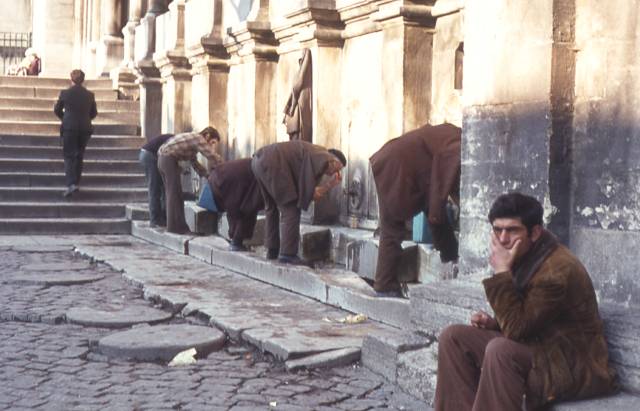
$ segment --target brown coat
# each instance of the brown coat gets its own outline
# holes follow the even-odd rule
[[[290,136],[290,140],[302,140],[312,142],[312,64],[311,51],[308,49],[304,49],[299,61],[299,69],[292,86],[292,91],[286,104],[283,122],[286,126],[287,132]]]
[[[527,285],[521,298],[516,291],[511,272],[499,273],[483,281],[488,300],[493,309],[502,333],[508,338],[531,346],[534,350],[534,363],[528,379],[528,385],[543,402],[582,398],[608,393],[614,388],[614,372],[608,367],[608,352],[592,282],[584,267],[566,247],[558,246],[542,264]]]
[[[444,124],[435,126],[426,125],[389,141],[379,150],[371,156],[370,161],[379,196],[379,202],[382,213],[395,216],[399,220],[407,220],[419,212],[428,209],[429,222],[433,224],[442,224],[446,218],[445,209],[447,198],[450,194],[458,196],[460,180],[460,159],[461,129],[451,124]]]
[[[251,158],[246,158],[223,163],[215,167],[209,174],[208,181],[214,194],[217,205],[224,211],[232,215],[249,215],[254,214],[264,208],[264,202],[258,186],[258,183],[251,169]]]
[[[312,201],[315,188],[320,181],[331,159],[336,158],[323,147],[299,140],[272,144],[261,148],[254,154],[253,163],[253,170],[255,175],[262,183],[270,195],[279,206],[295,202],[298,208],[306,210]]]

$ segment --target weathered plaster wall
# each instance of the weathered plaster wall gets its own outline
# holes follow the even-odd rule
[[[10,6],[2,13],[0,13],[0,32],[28,33],[32,31],[32,23],[31,6],[32,0],[12,0]],[[8,1],[6,5],[4,6],[9,6]]]
[[[576,76],[575,83],[574,190],[572,246],[588,268],[602,298],[635,304],[640,303],[640,287],[638,283],[640,264],[637,258],[637,246],[640,242],[640,13],[640,1],[612,0],[604,8],[602,3],[594,0],[581,0],[576,2]]]
[[[539,0],[533,8],[528,3],[497,0],[467,2],[465,8],[464,46],[465,50],[464,79],[461,211],[461,242],[460,251],[463,274],[484,269],[487,265],[489,227],[486,216],[491,203],[498,195],[510,190],[519,190],[544,200],[547,213],[551,211],[548,198],[549,168],[550,103],[553,5],[553,0]]]

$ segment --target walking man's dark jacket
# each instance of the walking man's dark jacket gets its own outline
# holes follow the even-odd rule
[[[97,116],[97,109],[94,94],[81,85],[74,85],[67,89],[60,92],[58,100],[55,105],[54,111],[58,118],[62,119],[61,130],[61,136],[64,130],[74,131],[84,134],[92,134],[93,130],[91,120]]]

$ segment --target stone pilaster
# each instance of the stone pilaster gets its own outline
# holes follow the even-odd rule
[[[333,2],[313,0],[307,0],[300,3],[297,8],[286,14],[284,22],[273,30],[279,43],[278,52],[280,56],[277,90],[277,106],[276,111],[277,119],[280,120],[287,100],[291,92],[291,83],[298,69],[298,59],[302,49],[310,49],[312,58],[312,113],[313,143],[330,148],[343,149],[340,134],[336,132],[336,125],[340,123],[341,113],[339,102],[341,91],[341,70],[337,69],[341,64],[343,40],[341,34],[344,27]],[[334,223],[339,219],[341,190],[336,187],[327,197],[313,204],[309,211],[303,214],[303,220],[312,223]],[[288,140],[284,125],[278,120],[278,140]]]
[[[191,65],[192,85],[192,95],[191,114],[192,126],[194,130],[199,130],[207,126],[213,126],[220,132],[222,153],[226,156],[228,122],[227,103],[227,88],[229,69],[227,52],[222,40],[223,29],[222,24],[222,2],[218,0],[190,0],[186,5],[186,55]]]
[[[161,133],[162,103],[162,83],[160,77],[160,73],[153,60],[153,54],[155,50],[156,38],[155,34],[156,20],[157,16],[167,11],[165,0],[150,0],[146,14],[135,29],[135,47],[134,54],[137,77],[136,83],[139,87],[141,126],[141,134],[147,138],[153,138]]]
[[[271,30],[271,26],[268,20],[268,0],[255,1],[248,20],[228,29],[228,35],[223,42],[230,56],[228,108],[229,116],[229,144],[230,156],[236,158],[249,156],[258,148],[275,141],[276,114],[274,110],[275,88],[275,76],[278,57],[276,49],[276,41]]]
[[[121,12],[122,2],[119,0],[101,0],[101,37],[97,46],[96,65],[96,73],[100,76],[108,76],[111,70],[119,65],[123,58],[124,45],[124,41],[121,35]]]
[[[111,70],[110,75],[113,82],[113,88],[119,90],[122,95],[132,99],[137,99],[139,95],[139,88],[135,81],[137,78],[137,73],[135,69],[135,29],[140,23],[143,13],[143,0],[129,0],[128,17],[127,25],[121,30],[124,37],[124,56],[118,67]]]
[[[185,30],[184,25],[185,0],[174,0],[169,6],[169,12],[159,16],[156,20],[156,50],[153,55],[153,59],[160,72],[162,83],[162,103],[161,132],[166,133],[179,133],[191,129],[191,82],[190,65],[185,54],[184,41]]]

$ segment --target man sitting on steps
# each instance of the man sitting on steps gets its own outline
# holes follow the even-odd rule
[[[435,398],[435,411],[502,410],[535,410],[552,402],[589,397],[609,393],[614,389],[614,373],[608,364],[608,352],[593,285],[587,272],[578,259],[542,226],[543,208],[535,198],[518,193],[499,196],[490,209],[489,220],[492,226],[489,262],[495,274],[483,281],[487,298],[495,314],[495,318],[484,312],[472,314],[469,325],[453,325],[446,328],[439,337],[438,376]]]

